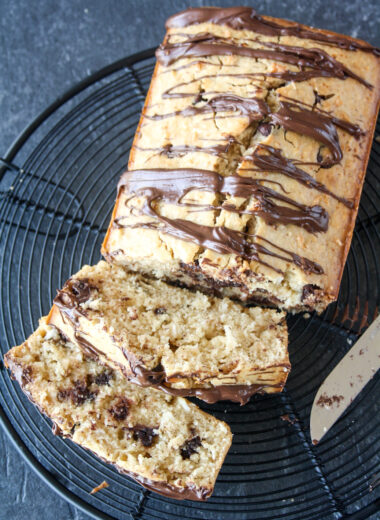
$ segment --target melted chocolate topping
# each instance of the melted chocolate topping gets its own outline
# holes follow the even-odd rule
[[[331,118],[317,112],[302,108],[298,105],[285,101],[281,101],[279,110],[271,115],[271,122],[278,124],[287,130],[293,131],[302,135],[306,135],[326,145],[331,150],[331,158],[324,159],[321,165],[327,166],[331,166],[340,162],[343,156],[339,142],[339,138],[334,123]]]
[[[368,88],[372,88],[372,86],[337,60],[321,49],[315,48],[309,48],[280,44],[273,42],[266,42],[256,41],[267,48],[249,47],[225,41],[222,37],[206,33],[201,33],[197,35],[191,35],[184,41],[176,43],[165,43],[160,45],[156,52],[156,58],[163,66],[169,66],[176,61],[184,58],[217,56],[229,56],[233,55],[251,58],[256,58],[277,61],[297,66],[302,70],[306,67],[315,71],[314,77],[318,76],[325,77],[335,77],[343,80],[350,77],[364,85]]]
[[[343,156],[341,150],[336,126],[358,139],[366,133],[357,125],[333,116],[322,110],[291,98],[284,98],[292,101],[281,100],[277,112],[271,112],[268,105],[261,99],[243,97],[230,94],[228,95],[219,95],[207,100],[205,104],[199,107],[191,105],[184,109],[163,114],[148,115],[144,116],[151,120],[160,120],[170,117],[180,116],[187,117],[205,113],[232,112],[232,118],[236,113],[247,118],[250,123],[255,120],[261,120],[266,116],[272,124],[277,124],[288,130],[310,137],[327,146],[331,153],[331,157],[321,158],[320,166],[326,168],[330,167],[340,162]]]
[[[316,111],[321,114],[328,118],[337,126],[354,137],[357,141],[362,136],[366,135],[366,132],[361,129],[359,125],[350,122],[333,116],[328,112],[319,108],[318,109],[315,105],[311,105],[296,99],[283,95],[281,95],[282,98],[287,100],[293,104],[301,105],[310,109],[311,112]]]
[[[321,206],[310,207],[297,202],[264,185],[260,184],[260,180],[236,175],[224,177],[213,171],[207,170],[184,169],[178,170],[158,170],[137,170],[125,173],[118,186],[127,185],[128,193],[138,196],[144,196],[148,198],[148,203],[151,207],[152,202],[158,199],[163,202],[189,206],[205,210],[225,210],[243,214],[259,215],[270,224],[293,224],[304,228],[310,232],[326,231],[328,226],[328,214]],[[219,194],[245,198],[254,196],[260,207],[251,210],[247,209],[238,209],[234,205],[225,203],[221,206],[190,204],[181,201],[185,194],[195,189],[210,191]],[[276,199],[294,207],[275,204]]]
[[[293,263],[305,272],[321,275],[324,272],[321,266],[312,260],[300,256],[289,250],[282,248],[258,235],[255,235],[234,230],[221,226],[212,227],[200,225],[190,221],[181,219],[172,219],[155,214],[161,223],[152,222],[137,224],[134,226],[124,226],[118,222],[115,224],[121,227],[137,227],[159,231],[175,238],[193,243],[221,254],[233,254],[249,261],[255,261],[264,265],[281,274],[285,274],[281,270],[266,262],[258,254],[277,258],[286,262]],[[255,238],[263,241],[271,245],[276,250],[271,250],[261,244],[254,242],[248,242],[247,238]]]
[[[182,397],[195,397],[208,403],[209,404],[213,404],[220,401],[231,401],[244,405],[248,402],[254,394],[264,394],[267,387],[277,388],[278,391],[282,391],[283,385],[274,386],[266,384],[232,385],[222,385],[206,388],[178,389],[164,385],[160,385],[159,389],[169,394]]]
[[[352,209],[354,205],[352,201],[338,196],[329,190],[328,190],[326,186],[316,180],[306,172],[297,166],[297,160],[287,158],[282,154],[281,150],[264,144],[259,144],[251,156],[245,156],[244,159],[252,161],[256,168],[252,171],[262,171],[268,173],[280,173],[288,177],[293,179],[307,187],[325,193],[339,201],[349,208]]]
[[[191,242],[222,254],[234,254],[248,260],[254,260],[281,273],[281,271],[263,261],[259,254],[278,258],[288,262],[292,262],[306,272],[322,274],[324,270],[316,263],[278,246],[260,236],[242,232],[219,226],[212,227],[181,219],[171,219],[158,214],[152,204],[158,200],[169,202],[180,203],[185,194],[194,189],[204,189],[218,193],[224,190],[234,196],[247,195],[247,191],[254,188],[259,199],[264,200],[264,209],[260,209],[272,222],[291,219],[295,222],[299,222],[301,217],[304,226],[310,227],[319,219],[319,225],[323,228],[326,224],[327,214],[317,208],[306,210],[306,206],[302,206],[303,214],[297,214],[290,208],[279,206],[274,207],[270,199],[276,193],[276,198],[286,199],[285,197],[259,184],[250,178],[237,176],[222,177],[215,173],[204,170],[174,170],[177,174],[173,179],[173,170],[158,169],[159,170],[138,170],[124,173],[119,183],[119,190],[126,188],[131,195],[143,194],[146,198],[144,204],[138,213],[153,217],[159,222],[142,222],[131,226],[123,224],[124,216],[114,220],[114,226],[119,227],[138,227],[148,229],[154,229],[179,239]],[[271,250],[261,244],[246,240],[251,238],[260,240],[272,246]]]
[[[175,158],[182,157],[189,153],[204,153],[220,157],[224,154],[228,152],[231,143],[228,143],[224,145],[218,145],[206,147],[202,147],[191,145],[176,145],[168,144],[162,147],[142,148],[144,147],[134,146],[137,149],[143,151],[150,151],[155,152],[160,155],[163,155],[169,158]]]
[[[78,318],[81,317],[86,317],[86,311],[81,308],[80,304],[85,302],[91,297],[91,291],[96,290],[89,282],[88,279],[80,279],[70,278],[65,284],[64,289],[57,291],[57,295],[53,301],[53,302],[59,310],[63,320],[68,319],[72,326],[73,326],[75,339],[86,355],[94,359],[99,358],[99,353],[97,349],[81,334],[77,330],[79,325]]]
[[[233,78],[259,80],[265,81],[268,78],[272,78],[287,81],[301,82],[320,76],[319,72],[315,70],[305,70],[295,71],[285,70],[287,71],[275,72],[240,73],[233,73],[211,74],[204,75],[187,82],[182,82],[174,85],[165,91],[162,95],[163,98],[180,98],[193,97],[199,93],[181,92],[172,92],[179,87],[186,86],[196,83],[204,79],[209,79],[225,77]],[[171,70],[179,70],[177,69],[169,69],[163,72],[168,72]],[[208,65],[212,65],[212,63],[204,62]],[[180,68],[188,67],[186,65]],[[194,64],[193,61],[189,66]],[[229,65],[227,66],[231,67],[234,65]]]
[[[229,385],[220,385],[211,387],[195,388],[183,388],[179,389],[171,386],[167,379],[165,371],[160,364],[155,369],[150,370],[142,366],[137,360],[133,358],[129,352],[123,349],[123,353],[129,364],[132,373],[127,373],[121,364],[120,367],[124,374],[130,381],[143,387],[152,386],[168,394],[180,397],[195,397],[208,403],[213,404],[219,401],[226,400],[239,403],[242,405],[246,404],[255,393],[265,393],[265,389],[269,387],[275,388],[281,392],[283,385],[256,384],[246,385],[233,384]],[[290,369],[290,365],[284,365],[285,368]]]
[[[166,118],[178,116],[187,117],[191,117],[197,115],[206,113],[229,112],[237,113],[242,116],[248,117],[249,121],[259,120],[268,113],[268,108],[266,104],[263,100],[254,98],[246,98],[232,94],[226,94],[222,95],[218,95],[206,101],[206,103],[198,107],[192,105],[187,107],[184,109],[164,114],[145,115],[145,119],[156,120],[161,120]]]
[[[266,388],[275,388],[281,392],[283,385],[257,384],[243,385],[241,384],[221,385],[211,387],[189,388],[183,388],[179,389],[171,386],[167,379],[166,373],[161,365],[150,371],[133,359],[129,352],[123,349],[123,353],[129,363],[132,373],[126,371],[122,365],[119,366],[123,373],[130,381],[143,387],[147,387],[152,386],[168,394],[180,397],[195,397],[208,403],[213,404],[219,401],[227,400],[239,403],[242,405],[246,404],[255,393],[265,393]],[[284,365],[285,368],[290,369],[290,365]]]
[[[261,17],[253,8],[247,7],[233,7],[229,8],[208,7],[204,8],[191,8],[176,14],[169,18],[166,23],[166,28],[179,28],[206,22],[221,25],[226,25],[236,30],[249,30],[267,36],[293,36],[298,38],[314,40],[323,43],[339,47],[347,50],[354,51],[359,50],[372,53],[378,56],[380,55],[380,50],[368,44],[357,41],[343,35],[326,33],[294,23],[290,25],[281,25],[270,19]]]

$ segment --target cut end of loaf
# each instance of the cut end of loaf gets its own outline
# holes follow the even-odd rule
[[[281,392],[289,373],[290,365],[287,350],[287,328],[284,314],[275,310],[259,308],[247,308],[227,298],[219,298],[198,292],[172,286],[161,281],[126,272],[123,268],[102,261],[94,266],[85,266],[69,280],[58,294],[48,320],[73,341],[77,341],[85,351],[89,351],[103,361],[122,371],[127,378],[143,386],[154,386],[175,395],[194,396],[209,402],[227,399],[244,404],[255,392]]]

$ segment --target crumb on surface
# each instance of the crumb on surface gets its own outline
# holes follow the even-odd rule
[[[103,481],[103,482],[91,490],[90,494],[94,494],[103,489],[109,487],[109,484],[105,481]]]

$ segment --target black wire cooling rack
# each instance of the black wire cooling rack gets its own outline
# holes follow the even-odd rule
[[[289,315],[291,373],[285,391],[279,395],[256,396],[244,408],[232,403],[201,404],[202,408],[230,424],[234,434],[233,444],[219,477],[213,497],[207,503],[177,502],[145,490],[70,441],[52,435],[50,422],[40,415],[11,380],[3,365],[0,374],[1,420],[11,439],[27,461],[44,480],[62,496],[95,518],[136,520],[189,519],[225,520],[296,519],[364,519],[380,510],[380,487],[374,486],[380,475],[380,416],[378,412],[379,376],[373,379],[320,445],[312,446],[308,432],[311,404],[318,387],[364,329],[376,316],[380,298],[379,269],[380,245],[380,143],[375,140],[372,152],[352,245],[343,278],[339,299],[321,316]],[[97,263],[101,243],[114,202],[117,181],[124,168],[153,69],[153,51],[149,50],[120,61],[91,76],[60,98],[28,127],[3,158],[0,173],[1,346],[3,353],[10,347],[20,343],[36,328],[39,316],[47,314],[56,289],[85,263]],[[88,493],[104,479],[110,484],[108,488],[94,495]]]

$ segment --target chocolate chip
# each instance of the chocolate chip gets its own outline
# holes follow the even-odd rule
[[[154,428],[149,427],[142,425],[137,425],[130,429],[133,431],[133,438],[134,440],[138,440],[146,447],[151,447],[155,439],[158,435],[159,434],[154,433]]]
[[[98,390],[90,390],[91,380],[91,376],[86,376],[85,380],[79,381],[75,381],[74,386],[71,388],[60,390],[57,395],[59,401],[64,401],[70,399],[70,400],[74,406],[79,406],[88,401],[93,401],[98,393]]]
[[[25,385],[32,382],[33,378],[32,377],[32,367],[28,366],[29,367],[25,367],[22,371],[22,384]]]
[[[113,375],[112,372],[108,371],[105,371],[95,377],[94,379],[94,383],[99,386],[101,386],[105,385],[109,386],[109,382],[111,378],[112,380]]]
[[[179,347],[179,346],[175,344],[171,341],[169,339],[169,347],[171,351],[171,352],[175,353]]]
[[[78,303],[83,303],[87,301],[90,297],[92,289],[95,289],[89,283],[88,279],[72,279],[67,284],[68,288],[74,295]]]
[[[124,397],[120,397],[116,403],[108,410],[109,412],[117,421],[121,421],[125,420],[129,413],[130,401]]]
[[[89,382],[87,378],[85,381],[76,381],[73,387],[68,389],[61,390],[57,393],[57,397],[59,401],[70,400],[74,406],[78,406],[84,404],[84,402],[94,400],[98,392],[97,390],[91,391],[89,388]]]
[[[320,287],[318,285],[312,284],[307,284],[303,286],[301,301],[304,302],[305,300],[309,300],[310,298],[315,296],[318,291],[320,291]]]
[[[167,311],[165,307],[159,307],[154,309],[154,314],[159,315],[166,314]]]
[[[191,439],[187,440],[180,448],[180,452],[183,459],[189,459],[193,453],[198,453],[196,449],[197,448],[201,446],[202,444],[201,440],[199,436],[196,436]]]

